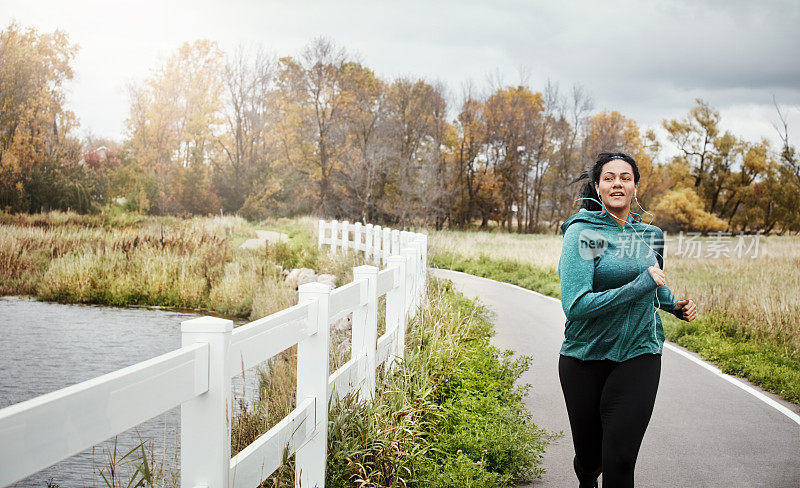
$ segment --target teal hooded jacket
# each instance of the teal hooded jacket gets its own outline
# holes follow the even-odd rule
[[[558,266],[558,272],[561,282],[561,302],[566,318],[565,335],[560,354],[584,360],[597,360],[608,359],[619,362],[647,353],[663,354],[664,334],[657,307],[682,319],[682,312],[675,310],[677,299],[666,285],[659,287],[647,268],[658,263],[663,271],[663,232],[658,227],[642,223],[639,214],[629,211],[628,222],[622,227],[607,211],[592,211],[582,208],[561,225],[563,237],[562,251]]]

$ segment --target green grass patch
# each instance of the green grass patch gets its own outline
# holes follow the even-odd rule
[[[796,351],[747,335],[732,320],[717,313],[701,315],[690,323],[662,313],[663,324],[666,338],[671,341],[699,354],[702,358],[715,364],[725,373],[745,378],[765,389],[776,394],[793,403],[800,404],[800,360]]]
[[[516,285],[553,297],[560,299],[560,282],[558,277],[557,270],[541,268],[507,259],[493,259],[483,254],[477,259],[471,259],[449,254],[429,255],[429,266],[459,271]]]
[[[231,250],[235,250],[239,249],[244,242],[250,239],[256,238],[257,236],[254,231],[240,234],[235,234],[230,238],[229,242],[229,246]]]
[[[286,268],[303,268],[318,269],[321,261],[321,255],[317,247],[317,242],[312,229],[305,222],[281,218],[276,221],[268,221],[262,222],[258,225],[258,229],[269,230],[286,234],[289,237],[287,241],[268,244],[268,253],[275,262]]]

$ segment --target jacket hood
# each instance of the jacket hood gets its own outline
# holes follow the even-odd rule
[[[588,210],[582,207],[579,211],[568,218],[560,226],[563,236],[569,226],[576,222],[583,221],[598,226],[610,226],[620,228],[619,224],[616,221],[609,213],[604,210]],[[633,225],[642,221],[641,216],[633,211],[629,211],[627,222]]]

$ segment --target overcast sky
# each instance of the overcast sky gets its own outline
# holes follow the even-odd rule
[[[773,123],[778,121],[772,101],[773,94],[788,113],[794,145],[800,140],[800,2],[796,1],[591,1],[471,1],[467,0],[328,2],[231,0],[225,2],[153,0],[123,1],[74,1],[0,0],[0,20],[5,28],[11,20],[44,31],[63,29],[81,48],[74,63],[75,78],[68,86],[69,105],[80,119],[82,133],[122,139],[128,109],[127,84],[144,78],[184,42],[203,38],[217,41],[227,53],[240,44],[263,47],[274,55],[295,55],[312,39],[323,34],[359,57],[363,63],[387,79],[406,74],[444,82],[456,97],[467,79],[479,87],[486,87],[490,76],[514,85],[524,78],[534,90],[542,90],[548,78],[567,90],[572,83],[582,84],[595,101],[595,111],[613,109],[636,120],[643,128],[657,128],[663,119],[684,116],[700,96],[721,112],[723,127],[753,142],[765,136],[778,143]]]

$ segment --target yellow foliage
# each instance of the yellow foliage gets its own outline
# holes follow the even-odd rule
[[[705,211],[701,198],[690,188],[682,188],[668,192],[662,197],[655,209],[659,224],[662,229],[674,231],[714,231],[727,229],[727,225],[723,220]]]

